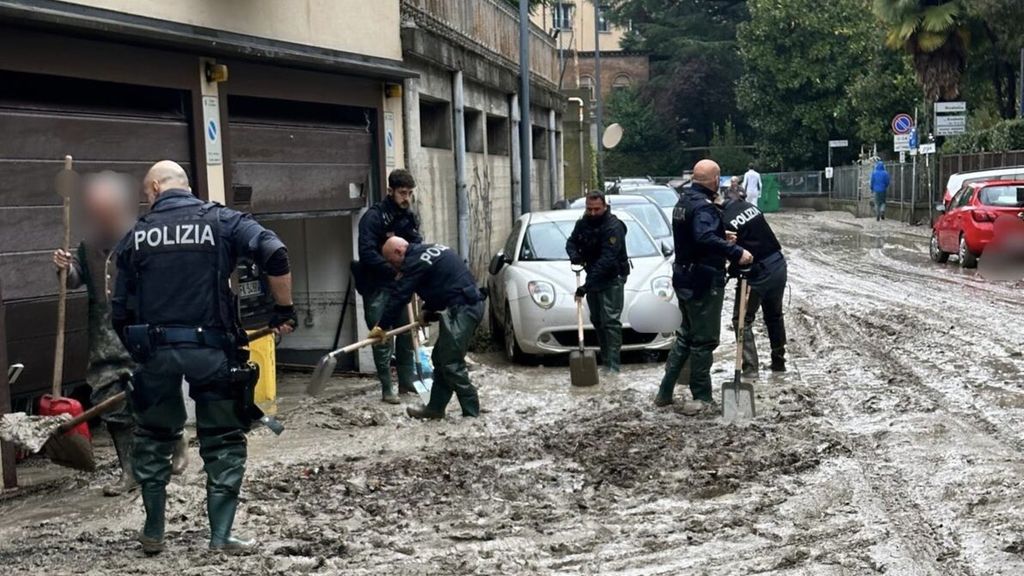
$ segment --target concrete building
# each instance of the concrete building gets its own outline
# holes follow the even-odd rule
[[[418,181],[417,204],[426,238],[461,250],[479,280],[484,281],[488,260],[504,243],[520,210],[520,161],[530,162],[532,210],[545,210],[563,196],[562,137],[562,111],[565,99],[558,91],[558,54],[553,40],[538,27],[531,27],[531,117],[521,120],[518,99],[519,57],[518,12],[499,0],[402,0],[402,46],[404,63],[419,76],[406,81],[403,98],[407,120],[405,134],[408,166]],[[531,122],[531,157],[519,158],[519,121]],[[459,194],[464,194],[467,212],[459,215]]]
[[[0,143],[0,281],[5,301],[9,359],[27,366],[13,394],[26,398],[47,388],[52,371],[58,285],[49,256],[62,237],[60,200],[52,185],[65,154],[73,155],[78,173],[111,169],[140,179],[149,164],[160,159],[174,159],[187,167],[196,195],[251,212],[281,235],[290,248],[301,329],[286,340],[288,348],[313,352],[329,348],[339,327],[354,249],[354,228],[358,212],[383,194],[386,171],[404,159],[402,135],[402,81],[417,74],[402,64],[399,1],[327,0],[70,0],[0,0],[0,120],[5,137]],[[85,294],[71,294],[64,379],[69,386],[82,380],[86,363]],[[345,314],[339,337],[348,342],[357,334],[354,296]]]

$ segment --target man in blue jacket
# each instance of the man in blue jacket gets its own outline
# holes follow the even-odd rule
[[[886,194],[890,181],[890,176],[886,170],[882,161],[878,160],[871,175],[870,184],[871,189],[874,194],[874,199],[876,211],[876,221],[885,220],[885,210]]]

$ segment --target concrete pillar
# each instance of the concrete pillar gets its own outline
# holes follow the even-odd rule
[[[522,166],[523,160],[521,156],[520,141],[520,111],[518,95],[513,93],[510,98],[510,109],[509,116],[511,120],[510,124],[511,128],[511,148],[510,153],[512,180],[512,197],[513,221],[517,220],[522,214],[521,194],[522,188],[521,184]]]
[[[207,63],[212,64],[216,61],[200,57],[198,70],[203,107],[203,116],[204,148],[199,153],[205,155],[208,200],[226,204],[226,197],[224,171],[222,158],[223,154],[221,144],[226,121],[222,116],[219,104],[219,86],[217,82],[207,82],[206,71]]]

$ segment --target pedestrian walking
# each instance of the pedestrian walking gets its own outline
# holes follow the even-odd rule
[[[718,164],[710,160],[702,160],[695,165],[692,186],[687,189],[674,210],[673,223],[675,250],[673,282],[682,315],[682,320],[667,362],[664,376],[655,400],[657,407],[672,404],[675,384],[686,362],[690,362],[690,392],[701,409],[713,403],[710,372],[713,361],[713,353],[719,344],[721,318],[726,280],[725,269],[727,261],[746,266],[754,259],[749,252],[727,241],[720,207],[715,202],[720,173]]]
[[[365,319],[368,330],[378,324],[385,304],[395,288],[395,270],[380,254],[386,241],[392,237],[399,237],[411,243],[421,243],[423,239],[419,230],[419,221],[411,206],[416,183],[411,173],[403,169],[396,169],[389,174],[387,196],[371,207],[360,219],[358,240],[359,260],[353,267],[357,289],[363,297]],[[415,369],[414,349],[411,334],[404,334],[372,347],[373,357],[378,379],[381,383],[383,403],[400,404],[398,393],[414,393]],[[395,355],[398,384],[397,391],[394,385],[390,369],[392,355]],[[399,322],[406,323],[410,322],[404,307]]]
[[[578,301],[585,297],[590,310],[590,318],[598,339],[603,371],[618,374],[621,369],[622,325],[621,318],[624,302],[624,288],[630,269],[625,240],[627,231],[625,224],[612,213],[603,193],[595,191],[587,195],[585,213],[577,222],[566,244],[566,251],[573,266],[583,266],[586,273],[586,282],[577,289],[575,297]]]
[[[870,186],[873,193],[876,213],[876,221],[885,220],[886,193],[890,183],[890,176],[885,167],[883,162],[879,159],[876,163],[870,179]]]
[[[183,376],[189,380],[190,395],[196,402],[197,434],[207,479],[207,513],[210,524],[210,549],[234,553],[252,548],[254,544],[231,535],[247,456],[246,435],[252,424],[253,393],[258,372],[250,369],[241,347],[247,343],[238,318],[237,301],[228,284],[239,257],[249,256],[267,273],[269,289],[276,303],[269,325],[282,334],[291,332],[296,320],[292,299],[288,252],[280,239],[249,216],[193,196],[184,169],[173,161],[160,161],[150,169],[143,182],[151,208],[119,243],[116,255],[118,274],[112,305],[112,325],[140,367],[135,373],[132,397],[136,423],[132,468],[139,484],[147,518],[139,537],[144,553],[151,555],[164,551],[166,488],[171,472],[171,457],[186,420],[181,383]]]
[[[781,246],[762,212],[755,206],[736,195],[731,195],[725,204],[723,217],[727,235],[736,245],[752,254],[753,262],[746,273],[750,290],[744,322],[743,353],[743,374],[755,377],[760,369],[752,327],[759,307],[762,311],[771,347],[771,371],[776,372],[786,371],[785,359],[787,339],[784,321],[783,302],[787,280],[787,264],[781,250]],[[733,331],[737,331],[741,296],[738,282],[732,319]],[[735,266],[730,266],[730,272],[738,277],[739,269]]]
[[[88,362],[86,382],[91,388],[90,400],[95,405],[122,391],[136,366],[111,325],[111,300],[117,276],[114,247],[134,224],[137,217],[138,194],[128,177],[107,171],[86,176],[83,180],[80,196],[85,217],[85,236],[73,254],[58,248],[52,256],[57,270],[67,269],[67,287],[71,290],[86,286],[88,300]],[[130,465],[134,436],[134,416],[131,403],[126,401],[116,408],[103,414],[101,418],[112,439],[120,470],[119,480],[103,487],[104,496],[118,496],[138,488]],[[187,465],[187,440],[184,436],[175,444],[172,473],[180,474]]]
[[[748,166],[748,170],[744,175],[742,187],[746,195],[744,200],[755,206],[759,206],[759,200],[762,189],[762,182],[761,175],[755,169],[755,165],[751,162]]]
[[[441,244],[412,244],[396,235],[385,243],[382,253],[399,276],[395,287],[384,304],[378,325],[371,330],[369,337],[383,339],[385,332],[398,324],[402,311],[415,292],[423,299],[424,307],[419,320],[425,325],[436,321],[440,323],[439,333],[431,357],[434,368],[433,381],[429,402],[424,406],[406,408],[408,416],[420,419],[442,419],[453,394],[457,396],[464,417],[478,417],[480,412],[478,392],[470,380],[465,358],[471,340],[484,315],[484,298],[469,268],[459,255]]]

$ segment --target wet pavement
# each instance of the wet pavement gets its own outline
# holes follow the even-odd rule
[[[651,402],[662,371],[659,364],[630,364],[623,375],[591,389],[571,390],[567,366],[513,367],[494,354],[475,354],[471,373],[487,413],[475,420],[460,418],[454,401],[447,421],[421,423],[405,418],[404,407],[381,404],[370,380],[336,378],[322,399],[303,398],[301,376],[283,376],[281,416],[289,430],[279,439],[262,430],[251,435],[251,455],[237,531],[260,539],[259,553],[234,559],[207,553],[202,470],[194,447],[192,465],[169,489],[168,553],[155,559],[142,558],[133,537],[143,518],[139,497],[103,498],[98,490],[114,473],[112,452],[101,447],[101,474],[46,474],[47,464],[36,460],[25,468],[35,485],[0,501],[0,564],[13,574],[590,574],[973,575],[1024,574],[1024,443],[1023,330],[1012,320],[1023,311],[1018,286],[987,282],[975,273],[928,261],[927,230],[829,212],[770,215],[790,262],[786,313],[791,342],[790,372],[782,376],[763,371],[757,383],[759,419],[735,426],[713,415],[683,415],[681,386],[674,406],[658,410]],[[732,337],[724,331],[713,374],[717,384],[731,376]],[[762,325],[756,326],[760,351],[768,350]]]

